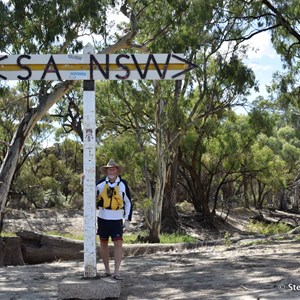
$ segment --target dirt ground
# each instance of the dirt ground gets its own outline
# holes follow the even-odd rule
[[[299,264],[300,252],[299,242],[283,240],[267,244],[248,246],[237,245],[229,247],[223,246],[206,246],[192,250],[188,250],[179,252],[161,253],[137,257],[125,257],[122,266],[122,273],[123,277],[120,300],[161,299],[258,299],[300,299],[300,268]],[[57,285],[65,278],[83,276],[83,261],[71,262],[56,262],[47,264],[6,267],[0,269],[0,299],[6,300],[49,299],[57,299]],[[100,261],[97,268],[100,273],[103,269]]]
[[[238,235],[232,241],[224,246],[224,242],[218,243],[208,243],[194,249],[155,253],[150,255],[125,257],[121,269],[123,277],[120,300],[161,299],[239,299],[243,300],[252,299],[300,299],[300,241],[296,239],[296,235],[285,235],[269,238],[244,235]],[[57,299],[57,285],[65,278],[83,276],[83,261],[72,261],[66,262],[58,261],[53,263],[21,266],[11,266],[0,268],[0,299],[6,300],[49,299]],[[102,264],[98,261],[98,272],[103,271]],[[242,220],[237,224],[242,225]]]

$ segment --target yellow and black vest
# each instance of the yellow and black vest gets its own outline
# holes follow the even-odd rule
[[[118,210],[123,208],[123,199],[120,194],[119,189],[119,183],[114,187],[109,187],[108,183],[106,183],[104,188],[102,192],[99,194],[97,198],[98,206],[101,207],[106,208],[104,209]]]

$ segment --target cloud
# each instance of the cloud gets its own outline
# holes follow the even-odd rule
[[[247,57],[244,61],[250,69],[251,68],[254,72],[257,79],[261,83],[260,90],[265,92],[265,88],[261,85],[270,84],[272,79],[272,75],[277,71],[282,70],[282,63],[280,57],[276,52],[273,47],[270,36],[269,32],[262,32],[244,43],[250,46],[247,52]]]
[[[251,62],[247,64],[253,71],[258,72],[269,72],[274,70],[274,66],[270,64],[262,64]]]
[[[270,36],[268,32],[263,32],[257,35],[256,35],[249,40],[245,41],[245,44],[249,45],[248,55],[248,59],[250,60],[252,59],[256,59],[265,57],[270,58],[276,58],[278,55],[274,49],[272,45]]]

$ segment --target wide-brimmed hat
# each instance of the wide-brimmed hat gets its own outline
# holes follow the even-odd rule
[[[118,170],[118,174],[121,175],[123,173],[124,169],[124,167],[120,165],[117,165],[115,161],[112,159],[110,159],[108,163],[107,164],[107,165],[100,167],[100,172],[103,174],[107,174],[107,169],[109,168],[116,167]]]

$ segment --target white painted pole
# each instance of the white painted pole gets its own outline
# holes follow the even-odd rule
[[[84,175],[83,190],[84,214],[84,277],[88,278],[92,277],[96,277],[97,273],[96,262],[96,208],[95,204],[96,190],[96,178],[95,141],[95,132],[96,128],[95,115],[95,80],[84,80],[83,85],[83,140],[84,144],[83,149],[83,171]],[[91,44],[87,44],[84,48],[84,54],[94,54],[94,49]]]

